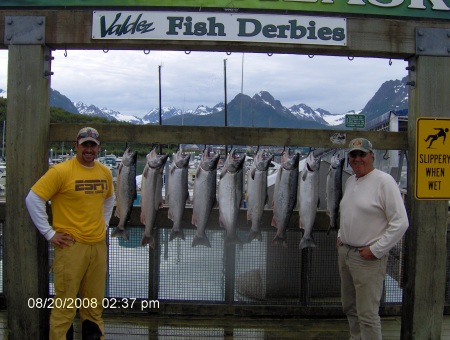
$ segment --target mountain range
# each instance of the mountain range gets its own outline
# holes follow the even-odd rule
[[[280,128],[286,127],[295,128],[319,128],[344,127],[346,114],[365,114],[367,122],[390,110],[408,109],[408,90],[406,85],[407,77],[400,80],[391,80],[384,82],[363,109],[357,109],[341,114],[333,114],[321,108],[313,109],[306,104],[302,103],[288,107],[284,106],[267,91],[262,91],[250,97],[244,94],[237,94],[227,105],[227,126],[269,127]],[[159,124],[159,108],[154,108],[142,117],[125,115],[110,108],[99,108],[92,104],[88,105],[79,101],[75,103],[67,97],[56,90],[51,89],[50,96],[50,106],[59,107],[71,113],[102,117],[112,121],[128,122],[134,124]],[[212,107],[200,105],[194,110],[184,111],[174,107],[161,107],[162,124],[167,125],[225,126],[225,104],[221,102]],[[6,97],[6,91],[0,89],[0,97]]]

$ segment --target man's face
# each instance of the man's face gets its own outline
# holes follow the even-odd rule
[[[90,141],[88,141],[81,144],[77,143],[75,147],[77,151],[77,156],[76,156],[79,162],[83,165],[88,166],[92,166],[95,160],[100,149],[100,145],[98,145],[94,142]]]
[[[355,150],[348,154],[349,163],[353,170],[357,178],[365,175],[374,169],[373,162],[374,164],[374,156],[372,152],[366,152]]]

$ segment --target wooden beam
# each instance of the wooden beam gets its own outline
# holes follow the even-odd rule
[[[179,144],[238,145],[290,146],[336,148],[346,148],[350,140],[357,137],[365,137],[371,140],[376,149],[387,150],[408,150],[407,132],[387,132],[343,130],[294,129],[284,128],[261,128],[239,127],[212,127],[161,125],[130,125],[108,124],[99,124],[94,126],[99,131],[102,142],[130,142],[138,144]],[[87,124],[67,124],[59,123],[50,125],[50,142],[72,142],[79,129]],[[331,138],[337,134],[344,136],[346,140],[341,144],[332,143]]]
[[[325,210],[319,210],[317,212],[313,228],[314,231],[318,230],[323,231],[328,230],[330,220]],[[156,223],[157,228],[172,228],[173,222],[168,217],[168,207],[164,206],[158,211]],[[140,206],[134,206],[131,212],[129,222],[126,224],[130,227],[144,227],[140,220],[141,208]],[[215,207],[211,212],[208,222],[208,230],[224,230],[219,223],[219,210]],[[262,230],[276,231],[275,227],[271,226],[273,211],[270,209],[265,209],[261,221],[261,226]],[[191,223],[192,219],[192,206],[187,206],[185,208],[180,226],[183,228],[192,229],[197,228]],[[237,224],[240,228],[250,230],[251,222],[247,220],[247,209],[240,209]],[[299,224],[299,214],[297,208],[292,214],[287,225],[287,229],[290,230],[300,231]],[[117,226],[120,220],[113,213],[109,225],[110,227]]]
[[[4,16],[46,16],[46,34],[45,41],[48,46],[55,49],[92,49],[101,50],[105,49],[148,50],[208,51],[267,53],[275,53],[364,57],[401,58],[406,58],[415,54],[415,28],[420,27],[429,27],[450,28],[450,22],[442,20],[413,20],[409,18],[399,19],[347,16],[348,33],[348,44],[344,47],[318,45],[227,42],[201,41],[134,40],[127,39],[119,40],[91,40],[93,10],[22,10],[0,10],[0,37],[4,37]],[[3,39],[0,40],[0,48],[5,48]],[[322,13],[313,15],[322,16],[328,16]]]
[[[47,242],[38,232],[28,215],[24,200],[32,185],[48,169],[48,136],[50,115],[49,102],[50,82],[44,75],[44,57],[46,49],[38,45],[9,46],[8,60],[8,93],[6,143],[8,166],[8,175],[6,179],[6,220],[4,234],[5,258],[4,262],[6,294],[8,313],[8,339],[48,339],[48,308],[29,308],[28,301],[35,302],[48,296],[48,263]]]
[[[409,119],[408,123],[409,139],[408,178],[408,208],[410,215],[410,226],[406,235],[406,256],[401,339],[440,339],[445,298],[447,249],[446,247],[447,231],[448,201],[416,200],[414,196],[416,149],[416,119],[420,117],[450,117],[450,58],[419,56],[410,62],[410,66],[414,66],[417,72],[410,72],[410,78],[415,80],[416,86],[409,89]]]

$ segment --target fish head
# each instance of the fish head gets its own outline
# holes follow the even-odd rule
[[[130,148],[126,148],[122,158],[122,164],[126,166],[131,166],[135,164],[137,159],[137,152],[135,151],[131,151],[131,149]]]
[[[338,153],[334,154],[336,155],[333,155],[330,161],[330,166],[334,169],[336,169],[340,167],[341,161],[340,157]]]
[[[273,158],[273,155],[269,155],[265,154],[265,150],[259,150],[257,154],[254,159],[255,168],[259,171],[267,171],[268,168]]]
[[[158,155],[155,150],[154,148],[146,157],[148,166],[151,168],[156,169],[162,168],[166,162],[168,158],[169,155],[167,154]]]
[[[244,160],[245,162],[245,155],[244,157],[240,157],[240,156],[236,154],[236,150],[234,148],[229,154],[225,163],[224,168],[229,172],[233,173],[237,172],[243,168]]]
[[[282,156],[281,163],[282,168],[283,168],[286,170],[291,170],[298,169],[299,163],[299,157],[300,155],[297,151],[293,156],[289,156],[287,152],[284,152]]]
[[[179,168],[187,168],[189,164],[190,156],[189,154],[183,155],[181,148],[179,149],[175,155],[173,161],[176,167]]]
[[[148,163],[150,167],[154,159],[156,159],[158,155],[156,151],[156,148],[153,148],[146,156],[147,163]]]
[[[319,170],[320,158],[315,159],[313,152],[310,152],[306,159],[305,164],[305,170],[312,172]]]
[[[217,169],[218,162],[220,157],[220,153],[218,153],[212,156],[210,154],[210,150],[206,148],[202,155],[202,157],[200,163],[201,168],[206,171],[212,171]]]
[[[161,168],[165,165],[168,157],[169,159],[169,155],[168,154],[164,154],[162,155],[158,155],[156,158],[156,164],[155,168]]]
[[[269,155],[265,157],[264,158],[262,162],[263,166],[263,169],[266,170],[268,169],[272,161],[274,156],[273,155]]]

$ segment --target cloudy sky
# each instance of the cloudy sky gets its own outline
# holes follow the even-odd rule
[[[395,58],[390,66],[389,59],[355,58],[351,60],[345,57],[311,56],[293,55],[249,53],[195,52],[143,51],[68,51],[58,50],[53,52],[52,72],[51,87],[75,102],[81,102],[141,117],[153,108],[159,107],[159,81],[158,70],[161,65],[161,78],[162,106],[171,106],[186,110],[194,109],[200,105],[212,106],[224,101],[224,61],[226,58],[227,100],[231,101],[242,89],[244,94],[251,96],[262,91],[268,91],[286,107],[303,103],[315,109],[321,108],[335,114],[341,114],[349,111],[362,109],[385,81],[401,79],[407,75],[406,62]],[[0,89],[7,90],[7,50],[0,50]]]

